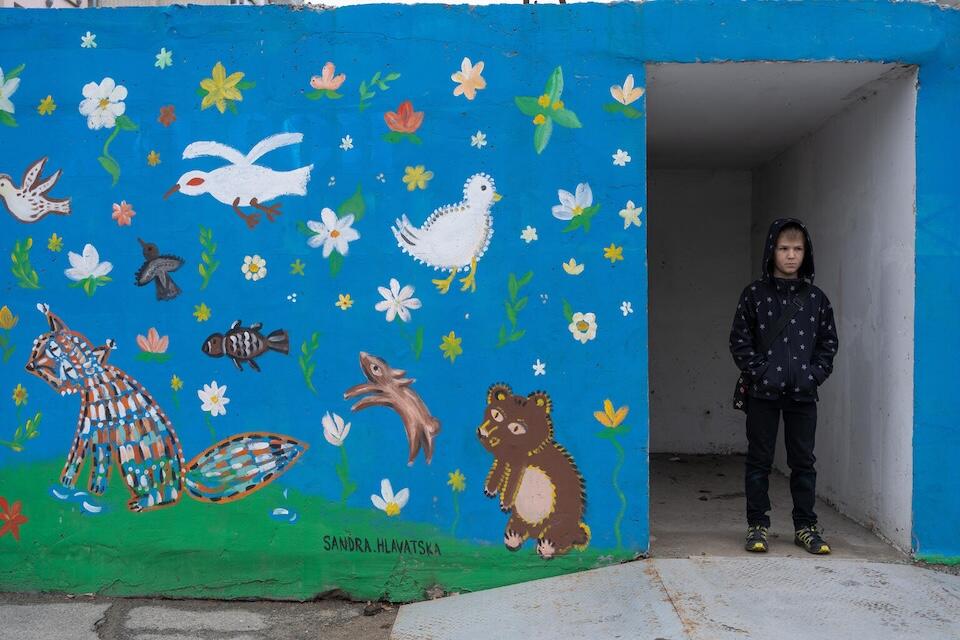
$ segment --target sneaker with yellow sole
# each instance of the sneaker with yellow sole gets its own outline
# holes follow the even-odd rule
[[[803,548],[810,553],[820,555],[831,554],[830,546],[821,538],[822,530],[814,524],[801,528],[795,532],[795,544]]]
[[[753,552],[768,552],[768,528],[760,525],[752,525],[748,527],[745,545],[745,550]]]

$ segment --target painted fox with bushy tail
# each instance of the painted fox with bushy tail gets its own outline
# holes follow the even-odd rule
[[[78,393],[82,398],[76,433],[60,479],[62,486],[74,488],[86,454],[92,455],[89,490],[99,496],[106,490],[112,462],[116,463],[132,496],[128,503],[128,509],[138,512],[176,504],[184,492],[196,499],[207,502],[227,502],[242,498],[265,486],[292,466],[309,446],[286,436],[270,433],[244,433],[219,442],[185,463],[181,445],[169,419],[145,387],[123,371],[107,362],[115,343],[109,339],[104,346],[96,347],[83,335],[71,329],[43,303],[37,307],[47,318],[51,330],[36,338],[26,369],[64,395]]]

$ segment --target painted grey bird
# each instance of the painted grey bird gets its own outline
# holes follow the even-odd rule
[[[182,292],[169,274],[178,269],[184,264],[184,259],[171,255],[161,255],[156,244],[148,242],[138,238],[142,248],[145,261],[136,274],[135,279],[136,286],[144,286],[153,281],[156,286],[156,296],[158,300],[171,300]]]
[[[40,220],[48,214],[68,215],[70,211],[70,199],[57,199],[49,197],[45,194],[54,187],[61,175],[61,169],[45,179],[40,179],[47,157],[42,157],[27,168],[24,174],[21,186],[17,187],[13,182],[12,177],[6,174],[0,174],[0,199],[10,213],[21,222],[32,223]]]

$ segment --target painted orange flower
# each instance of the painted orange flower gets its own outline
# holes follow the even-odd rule
[[[458,84],[453,91],[454,96],[464,95],[469,100],[474,100],[477,90],[483,90],[486,86],[486,80],[481,76],[484,66],[484,61],[478,61],[476,65],[472,64],[470,59],[465,57],[462,61],[461,66],[461,70],[451,75],[451,79]]]
[[[132,219],[136,214],[131,205],[123,201],[119,204],[113,203],[113,209],[112,218],[117,222],[118,226],[130,226]]]
[[[414,112],[411,100],[406,100],[399,105],[397,112],[389,112],[385,113],[384,118],[387,125],[392,131],[400,133],[414,133],[421,126],[424,116],[424,112]]]
[[[20,513],[21,501],[15,501],[11,508],[5,498],[0,497],[0,523],[3,523],[0,529],[0,538],[9,532],[13,535],[14,539],[20,541],[19,526],[27,522],[27,518]]]
[[[176,120],[175,109],[174,104],[160,107],[160,113],[158,120],[163,126],[168,127]]]
[[[156,328],[152,327],[148,330],[147,336],[137,335],[137,343],[141,350],[148,353],[166,353],[169,343],[169,336],[160,336]]]
[[[313,76],[310,81],[311,87],[318,90],[329,90],[334,91],[340,88],[346,78],[345,74],[335,75],[335,63],[327,61],[323,68],[320,76]]]
[[[615,409],[611,400],[607,398],[604,402],[603,411],[594,412],[594,416],[604,427],[611,428],[615,428],[622,424],[630,409],[626,406]]]

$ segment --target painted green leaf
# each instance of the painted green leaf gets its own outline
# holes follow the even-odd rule
[[[413,345],[413,350],[415,359],[419,359],[422,352],[423,346],[424,327],[418,327],[414,340]]]
[[[543,112],[537,101],[536,97],[519,96],[514,98],[515,103],[522,113],[528,116],[532,117]]]
[[[98,160],[101,165],[112,177],[112,184],[114,185],[118,182],[120,174],[120,169],[118,164],[113,158],[106,156],[99,156]]]
[[[346,200],[338,207],[337,212],[338,217],[342,217],[351,214],[354,216],[354,222],[358,222],[365,214],[365,202],[362,193],[361,185],[358,185],[357,189],[351,197]]]
[[[22,73],[25,68],[25,63],[23,63],[11,70],[5,75],[5,79],[8,80],[18,77]]]
[[[236,88],[240,90],[246,90],[255,88],[257,82],[246,80],[241,80],[236,84]]]
[[[505,307],[508,320],[512,326],[516,326],[517,318],[516,313],[513,307],[509,301],[505,301]]]
[[[400,78],[401,74],[397,72],[390,72],[385,78],[386,81],[392,81]]]
[[[127,131],[134,131],[138,129],[138,127],[127,115],[121,115],[116,117],[116,126],[122,130]]]
[[[535,125],[534,140],[534,146],[537,153],[540,154],[544,150],[548,143],[552,132],[553,126],[551,118],[547,118],[543,124]]]
[[[580,128],[583,126],[574,112],[567,109],[560,109],[551,113],[553,121],[560,126],[568,128]]]
[[[12,127],[17,127],[18,125],[15,119],[12,115],[5,111],[0,111],[0,124]]]
[[[510,296],[510,300],[515,300],[519,289],[519,286],[515,274],[510,273],[508,279],[508,291]]]
[[[529,271],[519,279],[518,284],[521,287],[525,286],[532,280],[533,276],[533,271]]]
[[[514,306],[514,310],[517,312],[521,311],[526,305],[528,301],[528,297],[526,296],[517,301]]]
[[[405,141],[408,141],[417,145],[422,144],[422,139],[418,136],[412,133],[394,132],[389,132],[382,136],[383,140],[390,143],[395,144]]]
[[[206,90],[201,87],[202,88],[197,88],[195,91],[196,94],[202,97],[206,97],[208,93]]]
[[[552,73],[546,84],[545,93],[549,96],[551,104],[557,101],[561,96],[564,85],[562,70],[562,68],[558,66]]]
[[[510,337],[510,341],[512,342],[520,340],[525,334],[525,329],[521,329],[511,333]]]
[[[227,100],[226,103],[227,109],[234,115],[238,115],[238,110],[236,106],[235,101],[231,100]]]
[[[562,302],[563,304],[563,314],[567,322],[571,322],[573,317],[573,313],[572,308],[568,301],[564,299]]]

